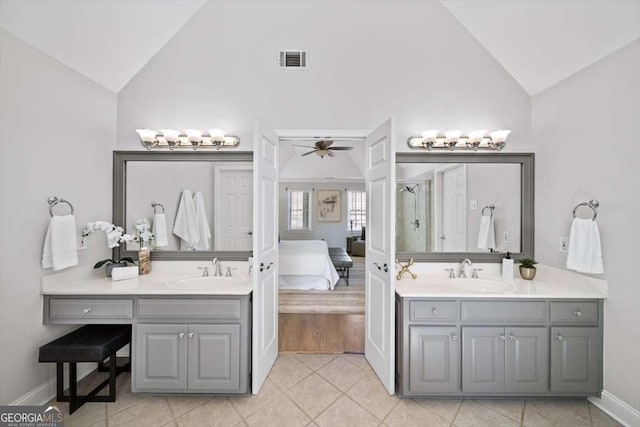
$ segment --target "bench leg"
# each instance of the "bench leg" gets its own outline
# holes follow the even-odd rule
[[[69,362],[69,369],[68,373],[69,381],[69,414],[73,414],[83,403],[78,402],[77,395],[77,366],[76,362]]]

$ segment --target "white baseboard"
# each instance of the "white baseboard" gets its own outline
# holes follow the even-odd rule
[[[604,390],[602,391],[601,398],[593,397],[589,398],[590,402],[597,407],[620,423],[627,427],[640,427],[640,412],[612,394]]]
[[[10,403],[10,405],[44,405],[56,396],[56,376],[50,378],[44,383],[37,387]],[[93,363],[82,363],[77,365],[77,377],[79,381],[97,368],[97,364]],[[65,370],[65,386],[68,377]]]

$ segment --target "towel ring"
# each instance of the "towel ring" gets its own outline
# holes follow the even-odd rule
[[[593,215],[592,220],[596,219],[598,213],[597,209],[599,206],[599,201],[595,200],[591,200],[588,202],[584,202],[580,203],[574,207],[573,212],[573,218],[576,218],[576,213],[578,208],[584,206],[591,208],[593,212]]]
[[[493,204],[483,207],[481,214],[483,216],[486,209],[489,209],[490,211],[490,215],[488,216],[492,216],[493,212],[495,208],[495,206],[496,205]]]
[[[161,208],[161,212],[159,213],[165,213],[165,209],[163,205],[161,203],[153,202],[152,201],[151,205],[154,211],[154,214],[158,212],[156,212],[156,207],[160,207]]]
[[[70,214],[73,215],[74,213],[74,208],[72,204],[68,201],[64,199],[59,198],[55,196],[50,196],[47,201],[49,204],[49,213],[52,218],[54,216],[53,211],[54,206],[60,203],[64,203],[68,205],[70,209]]]

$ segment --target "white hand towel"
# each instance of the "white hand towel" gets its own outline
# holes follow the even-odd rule
[[[45,239],[42,257],[42,268],[51,268],[55,271],[61,270],[78,264],[76,233],[76,224],[74,215],[64,215],[62,216],[54,215],[50,220]]]
[[[131,266],[129,267],[121,267],[113,268],[111,277],[112,281],[116,281],[129,279],[137,277],[139,274],[139,270],[138,266]]]
[[[167,231],[166,218],[164,213],[155,213],[153,220],[153,233],[155,237],[155,247],[164,247],[168,246],[168,235]]]
[[[194,247],[200,239],[197,223],[194,203],[192,194],[190,190],[183,190],[176,217],[174,224],[173,233],[181,239],[180,246],[180,250],[194,250]]]
[[[495,229],[494,224],[493,215],[486,216],[482,215],[481,218],[479,230],[478,241],[477,245],[479,249],[486,249],[484,250],[492,249],[496,249]]]
[[[589,219],[575,218],[572,224],[570,234],[566,267],[583,273],[600,274],[604,272],[599,229],[596,221]]]
[[[209,250],[210,246],[209,242],[211,235],[206,213],[204,199],[202,192],[196,192],[194,196],[194,201],[196,213],[196,218],[200,239],[194,246],[196,250]]]

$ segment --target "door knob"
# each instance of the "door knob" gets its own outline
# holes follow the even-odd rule
[[[188,333],[188,338],[193,338],[194,334],[195,333],[192,332]]]
[[[500,334],[499,334],[497,338],[501,341],[505,341],[506,340],[506,336],[502,333]]]
[[[92,308],[86,308],[82,310],[84,314],[89,314],[92,310]]]
[[[577,309],[574,313],[575,316],[577,317],[581,317],[582,315],[582,313],[580,309]]]
[[[451,339],[454,341],[456,341],[458,338],[456,334],[454,333],[451,334]]]
[[[509,340],[514,341],[515,341],[518,339],[512,334],[509,335]]]
[[[563,336],[560,334],[556,334],[555,336],[556,340],[561,341],[563,340]]]
[[[178,337],[181,339],[183,339],[185,334],[183,333],[185,332],[182,332],[178,334]]]
[[[261,272],[265,270],[269,270],[270,268],[273,264],[273,262],[270,262],[269,264],[265,266],[264,263],[260,263],[259,271]]]
[[[445,240],[445,235],[441,235],[440,238],[441,240]]]
[[[432,315],[435,317],[437,317],[439,314],[438,310],[436,308],[432,308]]]

